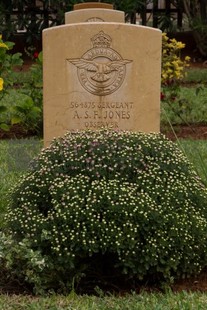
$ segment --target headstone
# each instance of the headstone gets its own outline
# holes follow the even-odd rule
[[[65,24],[79,23],[84,22],[111,22],[124,23],[125,21],[124,12],[116,10],[106,9],[92,8],[94,9],[86,9],[74,11],[72,11],[65,13]]]
[[[95,8],[106,9],[113,9],[113,5],[111,4],[96,2],[86,2],[88,3],[84,3],[74,4],[73,8],[74,10],[87,9]]]
[[[160,87],[161,65],[161,31],[151,28],[121,23],[94,23],[69,24],[47,29],[43,31],[44,99],[44,142],[46,147],[54,137],[63,136],[66,131],[73,131],[87,129],[96,130],[104,127],[124,130],[148,132],[159,132],[160,126]]]
[[[97,3],[91,2],[93,3],[83,3],[74,5],[74,10],[69,12],[65,12],[65,23],[68,24],[74,23],[89,22],[117,22],[117,23],[121,22],[125,23],[125,16],[124,12],[116,10],[113,10],[113,5],[109,4],[101,3]]]

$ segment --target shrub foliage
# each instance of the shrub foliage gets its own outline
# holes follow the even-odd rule
[[[207,235],[207,223],[206,210],[207,195],[206,190],[190,164],[174,143],[159,134],[150,134],[110,131],[105,129],[95,132],[88,131],[68,133],[62,138],[57,139],[34,160],[28,173],[12,192],[9,210],[6,217],[7,239],[5,243],[4,255],[8,266],[13,269],[17,274],[33,284],[37,291],[52,289],[61,291],[71,288],[72,284],[84,274],[96,273],[106,256],[112,267],[127,278],[146,280],[152,278],[157,281],[167,280],[197,273],[205,266],[207,257],[206,239]]]
[[[189,56],[185,56],[185,57],[182,61],[181,56],[181,50],[185,48],[185,44],[179,41],[178,41],[174,38],[170,39],[166,34],[167,33],[163,33],[162,36],[162,66],[161,79],[163,86],[169,86],[169,84],[181,81],[184,77],[186,73],[185,70],[189,65],[190,58]]]

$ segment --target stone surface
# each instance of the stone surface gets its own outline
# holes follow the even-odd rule
[[[73,11],[72,11],[65,13],[65,23],[68,24],[74,23],[89,22],[116,22],[118,23],[125,22],[125,19],[124,12],[115,10],[107,9],[94,8],[90,9],[84,9]]]
[[[44,97],[44,141],[46,147],[54,137],[62,136],[68,130],[73,131],[85,129],[95,130],[104,127],[125,130],[149,132],[160,132],[160,93],[161,59],[161,31],[152,28],[120,23],[87,23],[70,24],[47,29],[43,31]]]
[[[104,3],[94,2],[87,2],[89,3],[84,3],[74,4],[73,8],[74,10],[85,9],[97,8],[104,9],[113,9],[113,5],[111,4]]]

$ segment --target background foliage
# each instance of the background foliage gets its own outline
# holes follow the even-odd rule
[[[192,31],[199,50],[202,56],[206,56],[207,54],[206,38],[207,32],[206,24],[207,20],[207,5],[205,0],[172,0],[166,1],[166,9],[158,9],[158,1],[128,0],[105,0],[100,2],[112,3],[115,9],[124,11],[126,15],[126,20],[132,23],[136,23],[136,14],[139,13],[142,20],[142,24],[147,25],[150,15],[152,20],[150,26],[157,27],[166,32],[173,32],[183,30],[182,20],[188,20],[188,26]],[[37,41],[41,39],[41,33],[44,28],[46,28],[64,23],[64,13],[73,9],[73,4],[89,1],[73,0],[68,0],[64,1],[58,0],[43,0],[38,2],[42,4],[42,6],[37,6],[36,1],[20,0],[0,0],[0,18],[2,22],[0,26],[0,33],[2,33],[5,39],[14,40],[14,35],[18,32],[20,34],[24,31],[27,45],[35,45]],[[149,9],[146,7],[149,3],[153,6]],[[171,5],[175,5],[172,10]]]

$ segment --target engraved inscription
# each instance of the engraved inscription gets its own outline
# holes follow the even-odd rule
[[[104,20],[98,17],[92,17],[88,19],[87,18],[86,22],[104,22]]]
[[[131,60],[123,59],[119,53],[111,48],[111,42],[112,40],[110,36],[101,31],[91,39],[93,46],[93,48],[84,53],[81,58],[71,59],[66,59],[71,63],[77,67],[78,78],[82,86],[89,92],[98,96],[105,96],[110,94],[116,91],[122,84],[126,75],[126,65],[131,62]]]
[[[81,101],[83,102],[75,101],[71,101],[69,105],[71,118],[76,121],[80,121],[84,128],[91,129],[97,129],[102,127],[113,128],[119,128],[120,122],[127,121],[132,119],[134,104],[133,102],[120,102],[116,101],[112,102],[105,101],[101,102],[91,101]]]

